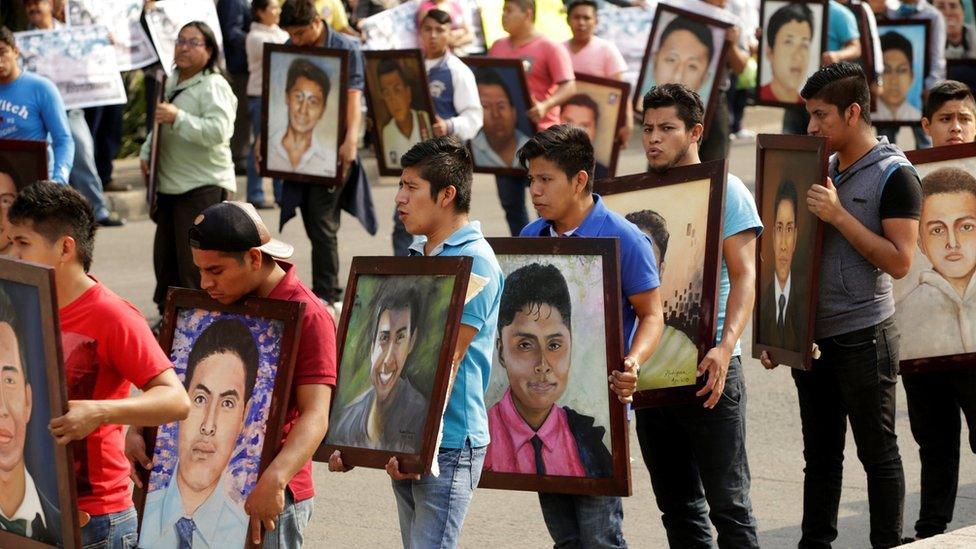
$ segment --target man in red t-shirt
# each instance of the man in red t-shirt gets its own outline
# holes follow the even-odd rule
[[[559,123],[559,106],[576,93],[575,77],[569,54],[563,46],[538,33],[534,25],[536,11],[535,0],[506,0],[503,7],[502,26],[509,36],[498,40],[493,44],[489,52],[489,57],[522,59],[526,72],[528,88],[533,104],[525,115],[542,130]],[[525,177],[496,176],[496,183],[500,201],[505,213],[511,234],[517,236],[523,227],[528,224],[528,214],[525,204],[525,190],[527,183]]]
[[[23,188],[8,212],[13,257],[54,267],[69,407],[68,413],[51,421],[49,427],[58,445],[72,444],[82,545],[106,544],[109,548],[135,544],[137,524],[129,480],[129,466],[125,459],[123,425],[154,426],[186,418],[190,405],[186,392],[138,310],[87,274],[92,261],[96,225],[90,205],[76,190],[51,182],[38,182]],[[132,384],[143,390],[138,396],[129,396]]]
[[[298,279],[293,265],[277,260],[291,257],[294,247],[271,238],[267,228],[252,205],[242,202],[223,202],[206,208],[196,220],[188,235],[194,262],[201,272],[201,288],[217,301],[228,305],[248,296],[303,302],[305,306],[294,369],[289,408],[286,415],[285,438],[278,454],[260,477],[245,503],[245,510],[251,518],[251,537],[254,543],[261,543],[261,527],[265,529],[264,542],[266,547],[300,547],[302,532],[310,520],[314,491],[311,475],[311,458],[327,431],[331,393],[336,381],[336,329],[334,320],[320,299]],[[127,453],[134,464],[138,462],[147,469],[152,468],[141,435],[131,429],[127,441]]]

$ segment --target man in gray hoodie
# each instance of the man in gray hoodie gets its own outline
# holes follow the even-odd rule
[[[864,73],[857,64],[842,62],[826,66],[809,78],[801,92],[810,120],[807,133],[828,137],[831,153],[825,185],[813,185],[807,196],[808,207],[824,224],[815,332],[815,342],[820,352],[810,371],[793,370],[792,374],[797,387],[803,432],[805,467],[802,536],[798,547],[828,547],[836,539],[846,430],[849,418],[859,458],[867,474],[871,547],[892,547],[901,544],[905,482],[894,426],[899,337],[893,318],[892,279],[907,276],[914,253],[921,203],[921,189],[917,174],[902,152],[883,137],[875,139],[870,124],[870,94]],[[764,352],[762,362],[768,368],[776,367]]]

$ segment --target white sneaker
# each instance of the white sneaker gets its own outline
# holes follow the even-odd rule
[[[745,128],[741,128],[737,133],[733,134],[737,140],[750,141],[755,139],[757,134],[753,131]]]

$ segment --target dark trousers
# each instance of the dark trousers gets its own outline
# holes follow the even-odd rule
[[[309,185],[300,207],[302,219],[307,235],[311,242],[312,248],[311,254],[313,291],[318,297],[330,302],[340,301],[342,293],[338,280],[339,260],[337,235],[340,225],[341,205],[340,198],[342,186]]]
[[[724,391],[716,407],[708,411],[698,403],[636,410],[636,429],[643,458],[649,470],[653,489],[671,548],[711,548],[713,543],[709,519],[718,532],[718,546],[724,548],[746,548],[759,547],[749,493],[751,480],[746,451],[746,392],[740,357],[734,357],[730,363]]]
[[[397,214],[395,208],[393,217],[394,225],[392,236],[393,250],[394,256],[404,257],[409,255],[409,247],[413,240],[413,236],[407,230]]]
[[[969,433],[969,448],[976,454],[976,370],[961,372],[940,372],[902,375],[906,394],[911,430],[918,445],[921,464],[921,501],[919,517],[915,525],[917,538],[927,538],[943,533],[952,519],[957,490],[959,472],[961,423],[960,410],[964,413]]]
[[[511,236],[518,236],[520,232],[529,222],[528,213],[525,202],[525,191],[527,187],[527,179],[523,177],[517,177],[497,175],[496,180],[497,190],[500,202],[505,214]]]
[[[204,209],[225,199],[227,194],[226,189],[213,185],[206,185],[178,195],[158,193],[157,198],[156,230],[154,240],[154,266],[156,278],[156,287],[153,298],[161,313],[164,308],[167,290],[170,286],[199,289],[200,278],[198,269],[194,265],[188,239],[188,232],[195,219]]]
[[[94,158],[97,171],[102,182],[105,187],[111,182],[113,170],[113,162],[118,152],[120,146],[122,135],[124,104],[118,104],[84,109],[85,117],[91,131],[94,145]]]
[[[720,160],[729,156],[729,105],[724,101],[715,101],[715,113],[709,123],[705,134],[702,138],[701,145],[698,149],[698,155],[702,162],[707,162],[711,160]]]
[[[817,341],[822,356],[812,362],[811,371],[792,370],[798,393],[804,448],[805,467],[801,548],[828,548],[837,535],[837,517],[841,493],[844,452],[847,424],[849,419],[860,461],[867,475],[871,546],[877,548],[899,546],[902,532],[905,480],[895,432],[895,414],[899,335],[891,318],[874,326]]]
[[[730,87],[727,92],[726,97],[730,114],[730,122],[729,133],[734,134],[738,133],[742,128],[742,123],[744,116],[744,110],[747,105],[749,90],[736,88],[738,79],[737,75],[730,75]]]
[[[808,132],[808,128],[810,117],[803,105],[792,106],[785,108],[783,122],[782,133],[796,135],[806,135]]]
[[[248,106],[248,98],[246,90],[249,73],[245,71],[241,73],[225,73],[237,100],[237,106],[234,124],[234,132],[231,139],[230,147],[235,167],[245,167],[250,150],[251,140],[251,125]]]

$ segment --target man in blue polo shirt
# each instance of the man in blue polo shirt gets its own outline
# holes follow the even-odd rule
[[[472,274],[488,280],[482,291],[464,305],[459,333],[453,357],[452,385],[443,419],[443,432],[437,464],[439,470],[436,476],[407,475],[400,472],[396,458],[391,458],[386,468],[392,479],[398,510],[402,541],[405,548],[451,548],[457,545],[461,527],[473,494],[473,487],[478,485],[489,439],[488,419],[484,396],[488,386],[503,279],[502,271],[491,248],[482,234],[479,221],[469,221],[473,164],[468,150],[456,136],[442,136],[415,144],[401,159],[402,173],[396,198],[397,212],[408,232],[416,236],[409,252],[414,256],[469,256],[473,258]],[[330,471],[345,471],[338,451],[330,457]]]
[[[518,152],[518,160],[528,171],[530,197],[540,217],[522,229],[520,236],[583,237],[617,237],[620,243],[620,265],[623,312],[623,333],[628,335],[622,369],[611,376],[610,386],[622,402],[629,402],[636,387],[638,366],[649,358],[660,341],[664,324],[657,264],[650,239],[634,225],[618,214],[607,209],[599,195],[593,193],[594,150],[587,134],[578,126],[556,125],[534,136]],[[545,522],[556,547],[627,547],[622,533],[623,511],[621,498],[540,493],[539,497]]]

